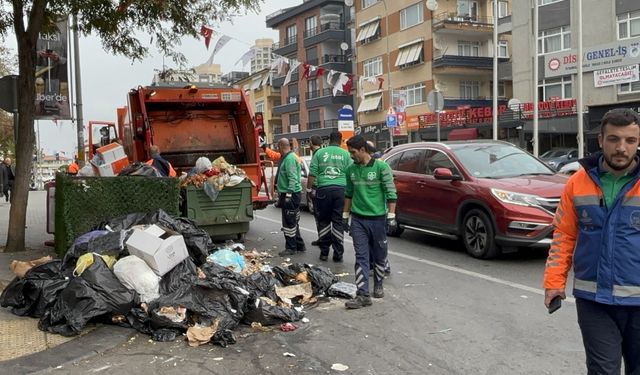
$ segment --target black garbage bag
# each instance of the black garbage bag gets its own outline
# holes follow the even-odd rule
[[[291,268],[292,265],[289,266],[277,266],[273,267],[271,271],[274,275],[276,279],[286,286],[293,285],[301,283],[294,279],[299,272]]]
[[[94,230],[83,234],[77,237],[71,247],[67,251],[63,259],[63,269],[75,268],[76,262],[79,257],[89,252],[89,242],[94,239],[105,235],[111,232],[107,230],[102,229],[100,230]]]
[[[229,345],[235,344],[236,340],[231,330],[227,329],[222,330],[218,329],[214,335],[212,339],[212,343],[221,347],[225,348]]]
[[[286,267],[280,266],[273,267],[273,272],[276,278],[285,285],[293,285],[301,283],[295,280],[296,275],[303,272],[307,272],[311,279],[314,295],[325,294],[331,285],[338,281],[338,279],[328,268],[319,266],[298,263],[296,264],[292,264]]]
[[[152,167],[144,163],[136,162],[126,167],[120,171],[119,176],[132,176],[153,177],[161,177],[156,170]]]
[[[157,342],[166,342],[175,341],[176,337],[176,336],[181,333],[177,331],[172,329],[160,329],[152,333],[152,339]]]
[[[333,296],[342,298],[351,299],[356,298],[357,294],[357,287],[355,284],[344,282],[338,282],[331,285],[327,292],[328,296]]]
[[[164,295],[172,293],[180,288],[181,286],[193,284],[197,278],[197,268],[191,258],[187,258],[163,276],[160,281],[160,294]]]
[[[304,313],[303,313],[291,308],[270,305],[259,299],[256,306],[245,314],[243,321],[244,323],[249,324],[256,322],[260,323],[263,325],[275,325],[290,322],[298,321],[304,317]]]
[[[265,272],[256,272],[246,277],[245,282],[247,289],[255,298],[264,297],[270,298],[271,300],[276,301],[278,297],[275,291],[275,287],[282,287],[282,283],[274,277],[271,273]]]
[[[151,320],[148,313],[143,309],[139,307],[133,307],[126,316],[129,326],[141,333],[149,335],[153,335],[153,330],[151,327]]]
[[[71,250],[66,253],[63,259],[63,269],[76,268],[76,263],[79,257],[87,253],[93,253],[103,255],[109,255],[118,258],[128,255],[128,253],[124,246],[125,238],[127,234],[126,231],[120,231],[114,232],[106,231],[93,231],[88,241],[77,246],[72,246]]]
[[[61,291],[69,284],[71,272],[62,273],[62,262],[59,260],[54,260],[32,268],[27,272],[23,278],[15,278],[2,292],[0,296],[0,305],[3,307],[12,307],[12,313],[21,316],[41,317],[53,305]]]
[[[239,274],[227,269],[224,267],[214,263],[205,263],[201,268],[207,279],[199,281],[201,285],[227,292],[230,301],[233,308],[238,311],[243,312],[247,310],[250,300],[255,299],[255,295],[252,296],[246,285],[245,278]],[[240,314],[239,318],[243,317]]]
[[[144,225],[157,224],[172,230],[181,234],[184,238],[189,254],[196,264],[200,265],[206,262],[206,258],[210,251],[214,249],[214,245],[208,233],[204,230],[200,228],[191,220],[184,218],[175,218],[166,213],[164,210],[159,209],[152,212],[131,214],[112,219],[107,222],[101,224],[99,228],[104,228],[107,226],[114,231],[118,231],[128,229],[136,225]]]
[[[60,294],[52,308],[48,310],[40,320],[38,327],[42,330],[61,334],[65,336],[70,336],[79,334],[89,321],[94,318],[115,315],[126,315],[138,300],[136,293],[125,288],[108,267],[100,256],[94,256],[94,263],[79,276],[71,280],[67,286]]]

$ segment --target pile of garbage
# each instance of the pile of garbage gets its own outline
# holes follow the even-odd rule
[[[77,335],[92,321],[134,328],[158,341],[171,341],[184,334],[192,346],[210,343],[226,346],[236,342],[232,331],[241,324],[259,327],[295,322],[304,318],[306,306],[317,303],[319,297],[329,295],[352,297],[355,292],[355,285],[337,282],[337,278],[328,268],[304,264],[267,265],[265,260],[270,254],[245,250],[243,245],[231,243],[218,249],[207,233],[188,219],[171,217],[162,210],[146,214],[133,214],[114,219],[77,238],[62,260],[44,258],[30,262],[15,262],[10,266],[17,276],[0,295],[0,305],[11,308],[13,314],[39,318],[39,328],[44,331],[70,336]],[[292,329],[293,325],[285,325],[282,329]]]
[[[246,180],[253,182],[248,179],[244,170],[227,162],[224,157],[220,156],[212,162],[207,157],[201,157],[197,159],[196,164],[190,173],[186,177],[181,180],[180,186],[183,188],[192,185],[198,188],[202,188],[211,199],[212,201],[216,200],[219,193],[226,187],[230,187],[235,186]]]

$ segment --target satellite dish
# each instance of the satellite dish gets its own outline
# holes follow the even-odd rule
[[[437,0],[427,0],[426,4],[427,8],[431,11],[435,11],[438,9],[438,5]]]
[[[343,51],[347,51],[349,49],[349,45],[345,42],[342,42],[340,45],[341,50]]]
[[[354,0],[345,0],[344,2],[346,6],[350,7],[353,6],[354,2]]]
[[[513,98],[508,101],[508,106],[512,111],[516,112],[520,110],[520,106],[521,102],[520,100],[516,98]]]

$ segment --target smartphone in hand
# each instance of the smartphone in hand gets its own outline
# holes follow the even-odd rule
[[[560,309],[562,303],[562,299],[561,296],[557,296],[553,298],[550,303],[548,309],[549,314],[551,314]]]

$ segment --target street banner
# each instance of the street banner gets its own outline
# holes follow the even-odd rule
[[[40,33],[36,45],[35,89],[36,93],[35,108],[35,119],[62,120],[71,120],[70,104],[69,99],[67,39],[68,31],[68,20],[58,21],[47,33]]]
[[[594,83],[595,87],[601,87],[634,82],[640,80],[639,69],[639,64],[624,66],[620,67],[600,70],[594,72]]]

